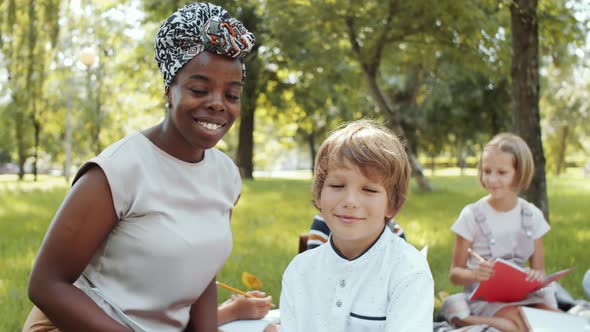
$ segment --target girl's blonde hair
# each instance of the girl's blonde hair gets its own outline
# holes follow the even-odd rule
[[[400,210],[407,198],[411,170],[408,158],[403,145],[397,136],[388,129],[382,125],[370,120],[358,120],[341,126],[337,129],[323,142],[316,155],[314,175],[312,187],[313,203],[319,210],[319,202],[323,185],[329,171],[338,168],[347,167],[347,162],[359,168],[363,175],[375,181],[382,182],[387,192],[389,207],[393,208],[396,212]]]
[[[523,191],[528,189],[534,174],[534,162],[530,149],[524,140],[520,137],[511,133],[500,133],[492,138],[490,142],[486,144],[482,152],[482,156],[485,151],[491,149],[496,149],[503,152],[511,154],[513,157],[513,166],[515,170],[515,174],[513,182],[514,187],[519,191]],[[479,178],[481,185],[485,187],[482,180],[482,167],[481,156],[478,168]]]

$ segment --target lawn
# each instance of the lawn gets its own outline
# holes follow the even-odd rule
[[[253,181],[245,181],[241,198],[233,214],[234,248],[231,257],[218,276],[218,280],[242,289],[241,273],[246,271],[255,275],[263,281],[262,289],[273,296],[274,302],[278,303],[282,271],[297,252],[298,235],[307,231],[315,211],[310,202],[310,182],[309,178],[285,179],[260,178]],[[28,180],[18,184],[13,177],[0,176],[0,331],[19,331],[31,305],[26,296],[26,285],[29,272],[37,250],[49,223],[67,191],[67,187],[60,178],[43,177],[38,184]],[[453,173],[438,172],[429,178],[436,191],[429,193],[420,192],[413,184],[408,202],[396,219],[404,228],[408,241],[419,248],[429,244],[429,261],[436,285],[436,292],[444,290],[452,293],[460,289],[450,285],[447,276],[454,238],[449,228],[464,205],[477,199],[484,194],[472,172],[468,172],[463,177]],[[581,282],[584,273],[590,266],[590,257],[587,253],[587,244],[590,239],[586,205],[590,200],[590,178],[584,178],[575,171],[558,178],[548,177],[552,229],[545,238],[546,263],[547,273],[571,266],[578,269],[563,279],[561,284],[577,298],[583,297]],[[231,295],[225,290],[219,289],[220,301]]]

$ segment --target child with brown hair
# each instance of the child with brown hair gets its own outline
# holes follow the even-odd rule
[[[386,230],[388,221],[398,213],[406,201],[411,171],[407,155],[400,140],[386,128],[372,121],[355,121],[334,131],[320,147],[316,159],[312,191],[314,204],[321,214],[331,231],[327,244],[296,256],[284,272],[280,299],[281,321],[281,331],[404,331],[421,332],[432,331],[433,296],[433,281],[427,261],[421,253],[401,238]]]

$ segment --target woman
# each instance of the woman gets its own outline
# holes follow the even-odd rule
[[[216,331],[216,314],[217,306],[215,276],[229,255],[232,243],[229,221],[232,209],[241,191],[241,180],[237,168],[228,156],[214,148],[234,123],[240,112],[240,95],[245,72],[241,59],[251,51],[255,37],[221,7],[206,3],[194,3],[180,9],[163,22],[155,38],[155,59],[164,77],[166,106],[166,118],[156,126],[123,138],[83,165],[76,175],[72,188],[56,214],[42,244],[29,280],[29,297],[35,305],[25,325],[24,331],[160,331]]]

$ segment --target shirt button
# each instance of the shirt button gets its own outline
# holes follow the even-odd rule
[[[340,300],[339,299],[336,303],[337,308],[338,307],[341,307],[342,305],[342,301]]]
[[[346,285],[346,281],[344,280],[340,280],[340,287],[345,287]]]

